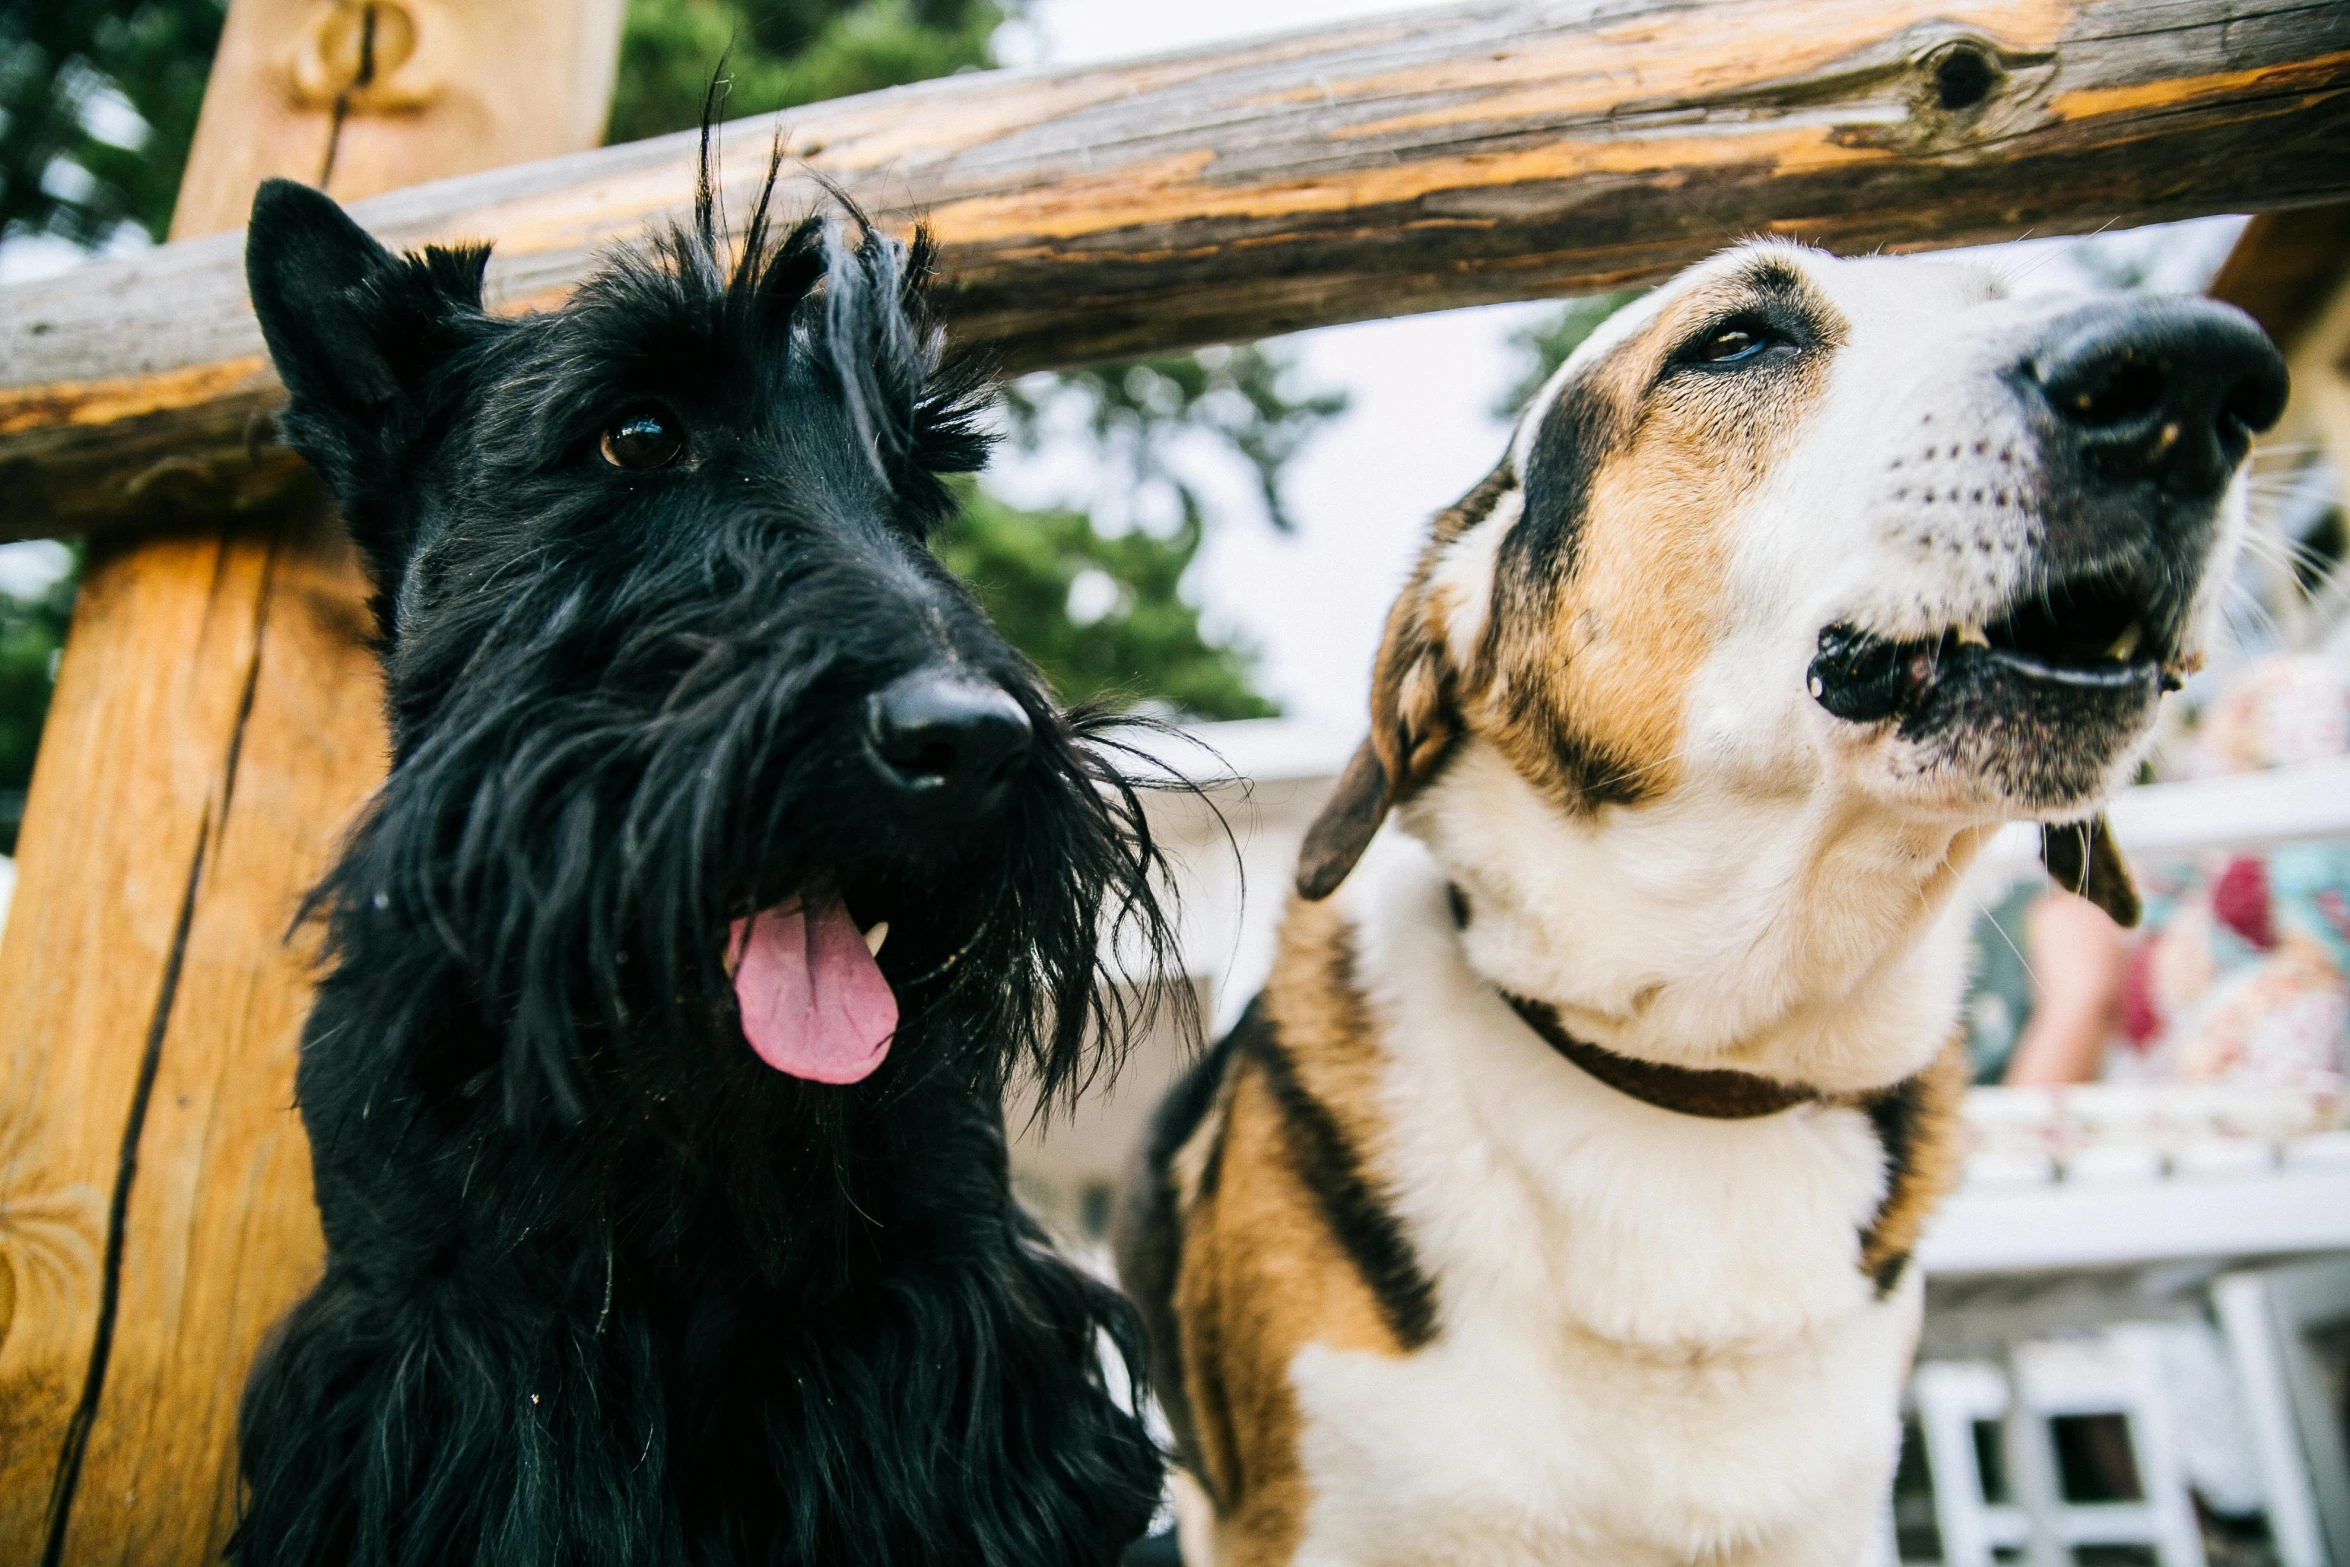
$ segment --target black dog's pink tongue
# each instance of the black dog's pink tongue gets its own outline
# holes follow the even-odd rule
[[[795,899],[733,924],[732,941],[737,960],[734,981],[745,1035],[758,1056],[776,1070],[811,1081],[836,1085],[856,1083],[875,1071],[886,1055],[898,1021],[897,1002],[842,901],[828,894]]]

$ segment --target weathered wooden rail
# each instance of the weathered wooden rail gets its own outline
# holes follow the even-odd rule
[[[2350,193],[2350,4],[2323,0],[1487,0],[1300,36],[1096,69],[963,76],[733,125],[726,136],[727,187],[740,206],[775,134],[806,167],[838,180],[887,223],[926,214],[945,242],[956,325],[1024,366],[1074,363],[1368,317],[1609,286],[1667,271],[1743,232],[1789,232],[1844,251],[1963,242],[2312,202]],[[0,297],[0,527],[30,535],[233,511],[276,495],[292,467],[261,419],[277,398],[243,294],[237,235],[221,235]],[[558,299],[605,244],[683,206],[694,172],[690,134],[401,190],[363,205],[363,220],[396,244],[454,235],[497,239],[496,287],[513,306]]]

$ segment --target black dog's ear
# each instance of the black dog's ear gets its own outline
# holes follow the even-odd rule
[[[2101,813],[2087,822],[2041,827],[2041,858],[2054,883],[2093,902],[2123,928],[2135,927],[2141,915],[2141,900],[2126,864],[2116,844],[2105,816]]]
[[[246,265],[249,294],[272,358],[296,408],[353,417],[385,407],[398,396],[400,388],[373,321],[381,295],[399,271],[399,262],[323,193],[286,179],[264,181],[255,197],[247,230]]]
[[[430,374],[466,336],[465,326],[480,319],[485,246],[396,258],[322,193],[289,180],[264,182],[255,196],[247,233],[246,266],[249,294],[264,337],[290,399],[280,424],[288,440],[329,481],[357,533],[364,529],[353,494],[383,480],[414,434],[418,400]],[[379,560],[386,541],[363,537]]]

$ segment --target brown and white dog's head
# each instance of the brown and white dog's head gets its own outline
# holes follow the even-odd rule
[[[1809,823],[1815,857],[1838,821],[1873,821],[1925,843],[2017,818],[2083,822],[2136,766],[2162,691],[2194,664],[2242,524],[2240,466],[2250,438],[2281,413],[2286,373],[2264,335],[2242,314],[2202,299],[2010,299],[1989,271],[1922,259],[1847,260],[1767,241],[1727,251],[1624,310],[1583,345],[1523,413],[1502,463],[1438,524],[1389,622],[1375,672],[1372,734],[1309,841],[1299,887],[1311,899],[1336,887],[1386,814],[1455,772],[1508,773],[1563,833],[1589,835],[1648,813],[1680,824],[1644,852],[1700,859],[1738,846],[1701,842],[1694,823],[1791,814]],[[1520,874],[1445,824],[1440,800],[1407,817],[1470,892]]]

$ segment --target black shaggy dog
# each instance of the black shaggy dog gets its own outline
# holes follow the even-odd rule
[[[483,248],[391,256],[318,192],[274,181],[258,193],[247,241],[250,294],[291,400],[282,429],[332,488],[374,581],[394,751],[388,780],[321,890],[330,960],[302,1044],[298,1083],[329,1251],[324,1278],[265,1348],[240,1411],[247,1503],[231,1552],[246,1567],[653,1567],[747,1563],[1107,1564],[1146,1526],[1162,1466],[1104,1350],[1134,1374],[1138,1335],[1124,1302],[1053,1255],[1009,1194],[1001,1090],[1023,1060],[1050,1088],[1080,1082],[1130,1024],[1096,965],[1105,926],[1158,957],[1169,942],[1138,798],[1101,757],[1096,721],[1065,717],[924,544],[955,504],[942,477],[981,464],[983,379],[948,362],[920,301],[930,250],[816,218],[773,234],[764,195],[733,261],[705,178],[696,221],[614,261],[559,311],[503,320],[482,309]]]

